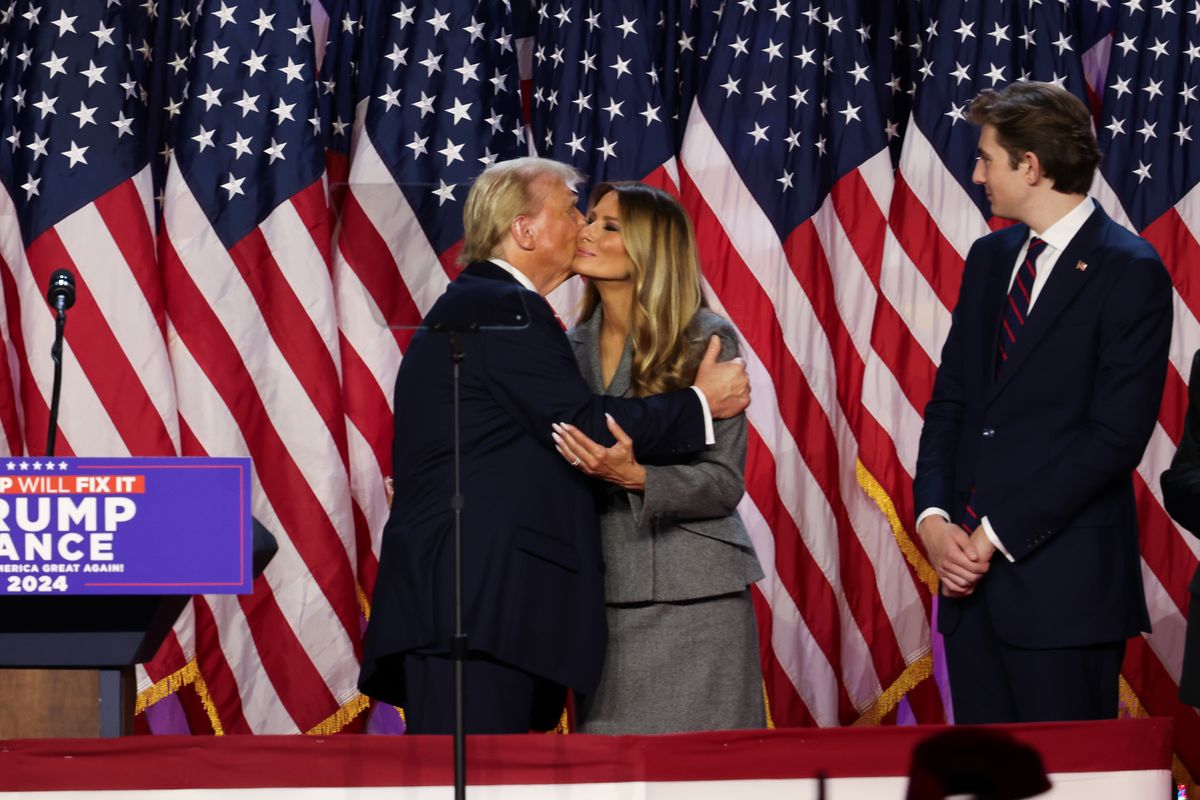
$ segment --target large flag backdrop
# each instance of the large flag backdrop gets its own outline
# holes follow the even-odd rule
[[[1157,480],[1181,432],[1187,363],[1200,342],[1199,305],[1184,268],[1198,253],[1197,160],[1191,121],[1200,102],[1200,4],[1180,1],[1032,0],[865,3],[570,0],[533,4],[431,0],[52,2],[11,0],[0,9],[0,335],[0,424],[7,453],[41,453],[48,415],[50,314],[40,295],[51,270],[70,265],[81,286],[68,328],[59,452],[82,454],[245,454],[255,458],[255,513],[281,538],[281,552],[249,598],[196,598],[161,653],[139,673],[144,727],[202,732],[323,732],[399,728],[394,709],[369,708],[353,687],[387,505],[391,386],[412,326],[453,276],[466,188],[486,163],[532,151],[575,164],[592,179],[644,179],[677,192],[695,220],[710,298],[741,330],[754,384],[744,515],[768,575],[757,587],[766,692],[775,725],[942,721],[952,717],[931,625],[935,579],[912,530],[911,480],[920,425],[969,243],[999,223],[970,179],[977,134],[963,115],[977,91],[1024,78],[1057,81],[1090,102],[1106,159],[1093,193],[1113,216],[1149,238],[1164,257],[1177,285],[1176,321],[1164,407],[1138,476],[1146,585],[1155,632],[1131,643],[1122,678],[1125,711],[1175,716],[1179,776],[1200,772],[1200,718],[1175,700],[1189,579],[1200,546],[1163,513]],[[554,298],[566,318],[577,291]]]

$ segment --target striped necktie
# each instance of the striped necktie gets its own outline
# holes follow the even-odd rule
[[[997,374],[1015,346],[1018,335],[1026,319],[1030,303],[1031,294],[1036,276],[1036,261],[1046,247],[1046,243],[1039,238],[1035,237],[1030,240],[1023,261],[1014,279],[1004,307],[998,345]]]
[[[1003,311],[1001,330],[999,335],[996,374],[999,375],[1003,363],[1007,360],[1009,352],[1014,348],[1018,335],[1026,320],[1030,303],[1033,284],[1036,277],[1036,261],[1046,247],[1046,243],[1039,238],[1035,237],[1030,240],[1022,263],[1012,283]],[[966,516],[960,527],[970,533],[979,523],[980,519],[974,507],[975,490],[972,486],[965,509]]]

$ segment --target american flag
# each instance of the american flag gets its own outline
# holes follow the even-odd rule
[[[1196,304],[1182,268],[1197,255],[1195,127],[1200,6],[1181,0],[1036,0],[908,2],[552,0],[527,6],[453,0],[161,1],[76,4],[12,0],[0,6],[0,175],[0,281],[3,291],[0,423],[10,452],[38,452],[45,431],[52,318],[41,296],[49,271],[68,264],[78,273],[81,299],[69,323],[60,452],[249,454],[256,460],[256,514],[284,540],[280,556],[250,599],[198,599],[140,683],[149,716],[180,699],[199,727],[270,732],[344,729],[366,705],[353,691],[359,628],[373,584],[390,471],[391,389],[408,333],[454,274],[465,189],[486,163],[536,150],[601,179],[642,178],[677,190],[696,222],[711,300],[741,331],[755,386],[746,498],[741,509],[769,575],[757,588],[766,690],[776,725],[941,721],[949,716],[930,619],[934,578],[912,533],[911,478],[922,417],[969,243],[998,224],[969,178],[978,134],[963,117],[977,91],[1024,78],[1058,81],[1090,102],[1106,159],[1093,195],[1159,249],[1176,279],[1178,303],[1166,399],[1141,475],[1144,571],[1156,632],[1131,644],[1123,675],[1127,711],[1176,716],[1179,776],[1200,771],[1198,717],[1175,700],[1187,587],[1200,547],[1162,513],[1157,479],[1181,430],[1187,362],[1200,343]],[[571,291],[557,305],[569,317]]]

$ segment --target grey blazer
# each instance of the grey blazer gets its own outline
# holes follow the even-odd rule
[[[612,603],[663,602],[687,600],[738,592],[764,576],[750,538],[735,509],[743,494],[747,433],[745,416],[713,421],[716,444],[680,463],[647,465],[645,492],[630,492],[610,485],[602,519],[602,548],[606,566],[606,601]],[[603,386],[599,350],[602,309],[598,308],[591,318],[567,332],[584,377],[595,392],[619,396],[629,396],[632,346],[628,341],[610,386]],[[734,328],[722,317],[702,308],[689,329],[690,338],[701,350],[714,332],[722,337],[722,361],[736,356],[738,349]]]

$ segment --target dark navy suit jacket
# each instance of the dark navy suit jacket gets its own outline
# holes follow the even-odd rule
[[[583,693],[595,690],[603,662],[607,636],[596,501],[591,481],[557,454],[551,436],[551,422],[573,423],[596,441],[612,443],[603,415],[609,411],[636,442],[639,455],[677,456],[704,448],[703,417],[699,399],[691,388],[638,401],[593,395],[582,378],[566,335],[548,304],[493,263],[470,264],[431,309],[424,323],[485,320],[484,330],[465,336],[461,383],[461,409],[465,626],[470,648]],[[408,653],[447,653],[453,628],[452,373],[447,335],[423,329],[414,336],[400,367],[395,391],[394,496],[383,538],[379,571],[366,638],[359,684],[364,694],[397,704],[404,703],[402,656]]]
[[[1133,475],[1155,423],[1163,389],[1172,317],[1172,287],[1162,261],[1147,243],[1112,221],[1098,206],[1061,255],[1033,307],[1010,356],[996,378],[998,332],[1012,270],[1030,230],[1018,224],[977,240],[967,257],[961,288],[921,435],[914,491],[916,509],[941,507],[959,524],[973,487],[978,516],[986,516],[1015,562],[997,552],[975,592],[982,595],[997,636],[1010,644],[1030,648],[1070,647],[1122,640],[1150,627],[1141,580]],[[938,629],[951,633],[958,619],[958,601],[942,597]]]

